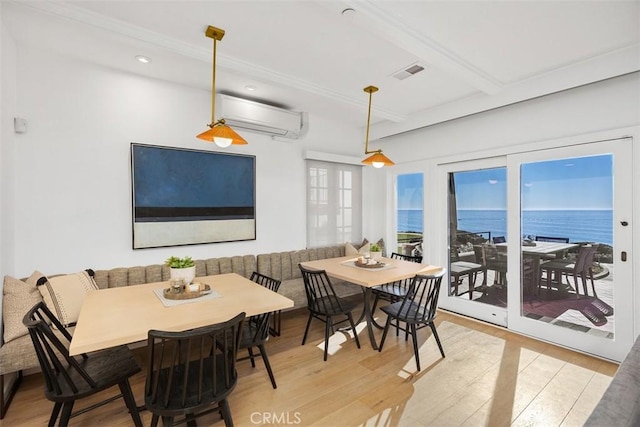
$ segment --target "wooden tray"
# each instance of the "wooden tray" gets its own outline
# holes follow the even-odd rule
[[[204,288],[201,291],[195,292],[186,291],[183,287],[182,292],[178,293],[172,293],[170,288],[163,289],[163,296],[168,299],[175,300],[181,300],[197,298],[210,293],[211,289],[208,284],[204,284]]]
[[[375,269],[384,267],[387,264],[379,262],[375,264],[363,264],[356,260],[355,263],[356,267],[367,268]]]

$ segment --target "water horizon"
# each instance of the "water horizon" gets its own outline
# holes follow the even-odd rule
[[[522,236],[534,236],[564,237],[569,238],[571,242],[585,242],[604,243],[613,246],[613,230],[612,226],[613,214],[612,210],[602,209],[551,209],[547,210],[523,210],[522,227]],[[457,209],[458,231],[477,232],[490,232],[492,237],[501,236],[507,237],[506,210],[495,210]],[[423,211],[418,209],[403,209],[398,211],[398,232],[423,232]]]

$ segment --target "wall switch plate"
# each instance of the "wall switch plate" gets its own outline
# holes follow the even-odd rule
[[[26,119],[18,117],[14,117],[14,129],[15,133],[26,133],[27,129],[27,123]]]

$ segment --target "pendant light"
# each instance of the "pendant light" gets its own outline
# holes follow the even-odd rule
[[[226,148],[233,144],[247,144],[247,141],[225,124],[225,120],[223,118],[217,121],[215,119],[215,98],[216,92],[215,88],[216,76],[216,52],[217,42],[223,38],[225,31],[209,25],[204,35],[213,39],[212,96],[211,123],[207,125],[211,128],[198,135],[197,138],[204,140],[208,142],[213,142],[221,148]]]
[[[365,147],[365,155],[372,154],[372,155],[363,160],[362,163],[367,165],[371,165],[376,168],[381,168],[385,166],[391,166],[396,164],[384,155],[381,149],[375,150],[370,151],[368,146],[369,138],[369,133],[371,112],[372,94],[378,91],[378,88],[374,86],[369,86],[363,89],[365,92],[369,93],[369,102],[367,124],[366,130]]]

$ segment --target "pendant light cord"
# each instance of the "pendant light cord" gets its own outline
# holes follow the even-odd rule
[[[213,127],[215,120],[215,98],[216,92],[215,94],[216,82],[216,54],[217,40],[214,36],[213,41],[213,61],[212,84],[212,110],[211,108],[212,114],[211,123],[210,127]]]

